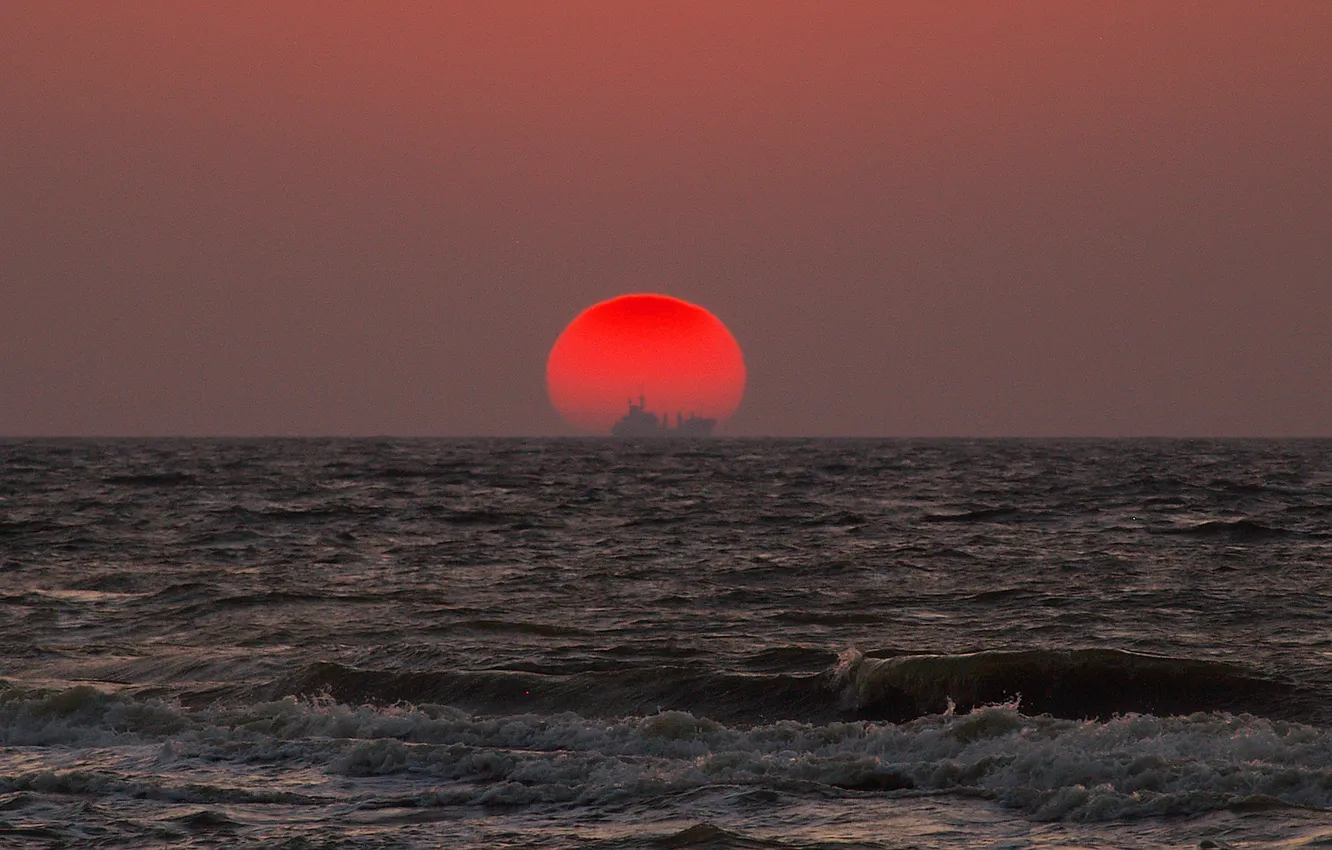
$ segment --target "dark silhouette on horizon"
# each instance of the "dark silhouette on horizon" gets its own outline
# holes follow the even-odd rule
[[[630,398],[628,412],[612,426],[611,434],[616,437],[709,437],[717,422],[716,418],[699,418],[692,411],[687,419],[677,410],[675,428],[670,427],[668,415],[659,416],[646,410],[645,394],[640,394],[637,405]]]

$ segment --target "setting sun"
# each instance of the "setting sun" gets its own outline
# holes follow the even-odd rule
[[[553,345],[547,363],[547,387],[552,404],[568,423],[587,432],[606,433],[625,412],[631,399],[645,398],[647,409],[668,417],[695,415],[724,421],[735,412],[743,395],[747,375],[741,349],[727,327],[708,310],[677,298],[654,294],[624,295],[589,307],[572,320]]]

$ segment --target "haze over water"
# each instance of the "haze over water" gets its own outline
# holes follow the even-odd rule
[[[1332,531],[1332,444],[1324,441],[615,441],[591,440],[185,440],[6,442],[0,445],[0,809],[4,846],[743,847],[777,848],[1302,846],[1332,839],[1332,644],[1326,625]]]

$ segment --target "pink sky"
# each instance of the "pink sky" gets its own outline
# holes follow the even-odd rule
[[[559,331],[584,307],[623,292],[662,291],[706,306],[729,326],[745,351],[749,388],[730,435],[1332,435],[1332,3],[918,3],[675,2],[414,4],[416,12],[384,12],[380,3],[29,3],[0,6],[0,435],[314,434],[503,435],[564,433],[545,396],[544,360]]]

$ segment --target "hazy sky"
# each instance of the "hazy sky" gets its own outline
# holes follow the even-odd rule
[[[0,2],[0,435],[299,434],[503,435],[564,433],[544,394],[544,359],[561,328],[588,304],[625,292],[662,291],[707,306],[729,326],[745,351],[750,387],[727,433],[755,435],[1332,435],[1332,2],[763,2],[415,3],[405,12],[386,2]]]

